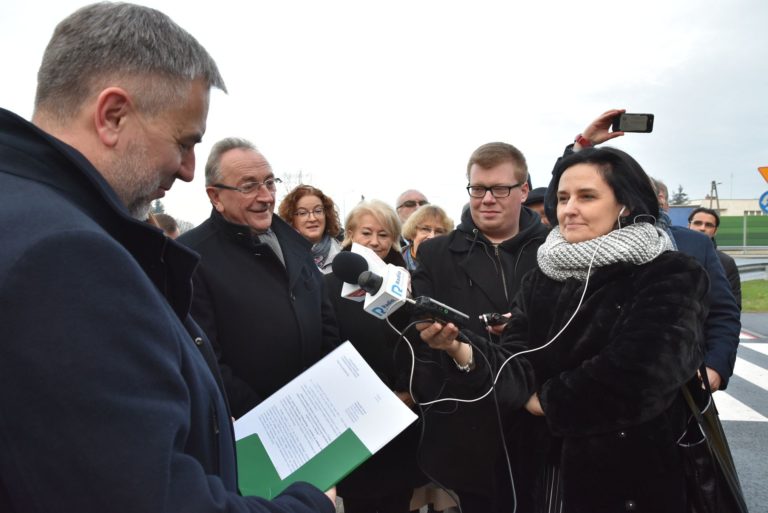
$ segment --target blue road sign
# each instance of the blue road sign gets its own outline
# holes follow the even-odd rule
[[[760,207],[763,212],[767,214],[768,214],[768,190],[761,195],[761,196],[759,200]]]

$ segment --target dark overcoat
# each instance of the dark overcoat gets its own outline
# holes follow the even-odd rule
[[[741,310],[742,306],[741,281],[740,278],[739,270],[734,258],[723,251],[717,250],[717,254],[722,266],[739,310]]]
[[[702,233],[684,227],[670,226],[670,231],[679,250],[697,260],[707,272],[710,286],[707,296],[709,312],[705,321],[705,365],[717,371],[721,378],[720,390],[726,389],[734,368],[738,346],[741,326],[740,311],[723,267],[711,239]]]
[[[268,244],[261,242],[248,227],[228,222],[214,209],[209,219],[180,237],[179,241],[201,254],[201,262],[194,276],[194,295],[192,314],[210,339],[218,357],[226,389],[234,416],[240,417],[314,363],[338,345],[338,332],[321,273],[311,257],[309,242],[278,216],[273,215],[271,227],[279,241],[285,264],[280,261]]]
[[[0,109],[0,209],[2,248],[0,252],[0,456],[0,511],[14,513],[53,511],[102,512],[206,512],[333,511],[332,505],[320,491],[300,483],[274,502],[238,496],[233,432],[210,345],[188,314],[191,298],[191,277],[198,257],[145,223],[132,219],[101,175],[79,152],[7,111]]]

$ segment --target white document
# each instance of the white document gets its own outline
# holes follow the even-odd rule
[[[351,429],[370,454],[376,452],[418,418],[381,380],[349,342],[345,342],[332,352],[238,420],[234,425],[236,441],[257,434],[281,480],[286,479],[322,451],[347,430]]]

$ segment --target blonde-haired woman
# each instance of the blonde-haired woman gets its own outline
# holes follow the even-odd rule
[[[402,258],[389,253],[395,251],[399,256],[400,247],[398,242],[401,232],[401,224],[395,211],[387,204],[382,201],[373,199],[360,202],[348,213],[345,223],[345,235],[341,247],[348,249],[354,241],[369,248],[385,261],[392,258],[392,264],[403,266]]]
[[[402,249],[402,255],[405,261],[407,268],[411,272],[415,270],[418,263],[417,258],[417,253],[419,245],[424,241],[439,236],[444,235],[453,230],[454,224],[443,209],[435,205],[428,204],[420,207],[407,219],[403,226],[403,237],[412,242]]]
[[[424,482],[416,464],[416,452],[418,432],[414,424],[338,484],[338,494],[343,498],[345,513],[409,513],[412,491]],[[408,392],[407,375],[410,360],[405,347],[397,344],[397,337],[387,324],[364,311],[361,304],[341,297],[342,281],[331,273],[325,277],[342,340],[349,340],[388,386],[411,407],[412,401]],[[342,244],[343,250],[349,250],[353,242],[368,247],[387,263],[406,267],[399,249],[400,222],[395,210],[380,200],[368,200],[360,203],[349,212],[345,221],[345,237]],[[406,326],[411,313],[402,308],[389,318],[395,325]]]

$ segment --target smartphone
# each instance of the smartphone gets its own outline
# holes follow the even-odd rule
[[[511,319],[499,313],[486,313],[480,315],[480,319],[489,326],[495,326],[505,324]]]
[[[618,131],[644,133],[648,133],[652,132],[654,119],[654,114],[649,114],[625,113],[614,117],[612,124],[612,131]]]

